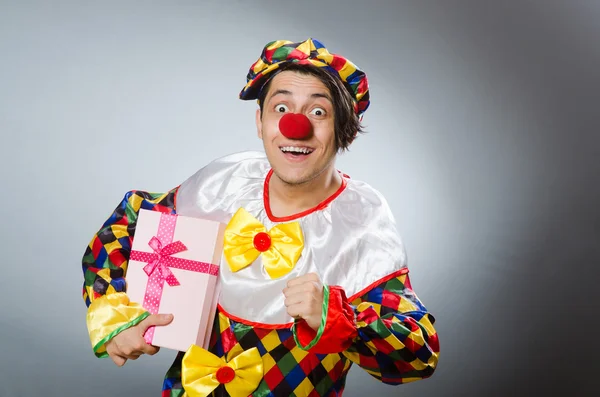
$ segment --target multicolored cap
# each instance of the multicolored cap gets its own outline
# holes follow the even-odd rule
[[[290,41],[280,40],[268,43],[264,48],[260,58],[252,65],[247,76],[247,83],[238,96],[243,100],[251,100],[258,99],[263,86],[269,79],[273,72],[285,64],[291,63],[304,64],[310,64],[324,68],[342,81],[350,93],[354,101],[354,109],[358,117],[362,118],[363,114],[370,105],[368,82],[366,74],[350,61],[338,55],[329,53],[323,44],[316,40],[309,39],[302,42],[294,43]]]

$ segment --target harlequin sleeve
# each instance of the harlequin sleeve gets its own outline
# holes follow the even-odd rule
[[[131,191],[127,193],[117,208],[91,240],[82,259],[82,264],[84,277],[83,298],[88,308],[87,315],[87,325],[93,350],[97,357],[107,357],[105,343],[122,331],[140,322],[150,314],[138,303],[130,302],[126,294],[126,286],[125,277],[138,214],[140,209],[144,209],[170,213],[175,213],[175,196],[177,188],[167,193],[150,193],[139,191]]]
[[[295,335],[298,345],[314,353],[341,353],[380,381],[390,384],[400,384],[426,378],[432,375],[438,362],[439,350],[438,338],[434,325],[435,320],[420,301],[411,286],[407,267],[386,278],[350,302],[340,287],[325,287],[327,297],[324,301],[323,312],[324,314],[320,329],[315,332],[303,320],[295,324]]]

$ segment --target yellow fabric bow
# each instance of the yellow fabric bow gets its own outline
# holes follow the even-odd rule
[[[296,264],[302,252],[304,245],[303,233],[299,223],[294,222],[276,225],[267,232],[266,227],[244,209],[240,208],[231,219],[225,231],[224,242],[224,254],[232,272],[236,272],[248,266],[262,254],[262,261],[265,269],[271,278],[279,278],[290,272]]]
[[[182,359],[182,384],[187,397],[208,397],[222,382],[228,394],[233,397],[246,397],[256,390],[263,377],[263,363],[258,349],[254,348],[244,351],[237,349],[232,349],[228,355],[228,361],[223,359],[196,345],[191,345]]]

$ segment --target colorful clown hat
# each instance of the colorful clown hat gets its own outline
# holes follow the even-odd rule
[[[260,57],[251,67],[247,76],[247,84],[240,93],[239,98],[245,100],[251,100],[258,99],[261,89],[277,69],[288,63],[309,64],[319,67],[323,67],[342,81],[354,100],[354,106],[356,114],[360,118],[370,105],[367,75],[353,63],[340,55],[330,53],[323,44],[316,40],[309,39],[302,42],[294,43],[290,41],[280,40],[268,43],[264,48]]]

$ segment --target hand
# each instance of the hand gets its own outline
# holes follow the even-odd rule
[[[169,314],[152,314],[146,318],[137,325],[129,328],[121,332],[106,343],[106,351],[113,361],[118,366],[123,366],[127,360],[135,360],[142,354],[154,355],[159,351],[159,347],[154,346],[146,343],[143,336],[147,329],[152,326],[161,326],[168,325],[173,319],[173,315]]]
[[[323,286],[317,274],[313,273],[304,275],[288,281],[287,286],[283,291],[285,298],[284,303],[290,316],[299,319],[304,319],[313,330],[317,331],[321,323],[323,300]]]

